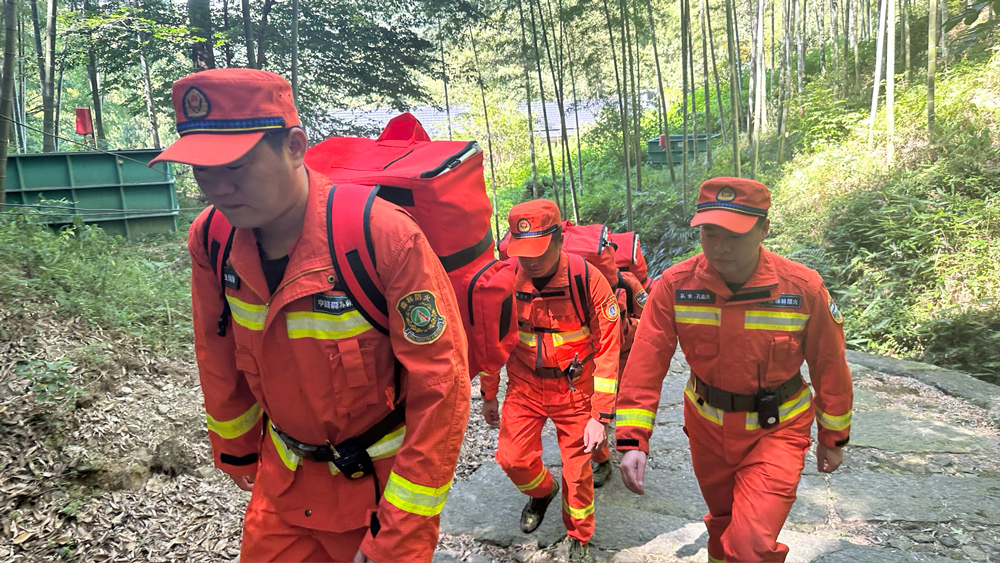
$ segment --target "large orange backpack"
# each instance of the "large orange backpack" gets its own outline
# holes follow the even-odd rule
[[[327,232],[336,275],[357,309],[375,328],[388,335],[389,319],[384,286],[377,273],[369,219],[373,198],[379,197],[402,207],[414,217],[448,274],[456,294],[469,345],[470,376],[499,370],[506,362],[517,341],[516,320],[513,312],[514,268],[494,258],[492,232],[490,228],[491,205],[485,189],[482,151],[476,142],[450,141],[431,141],[417,119],[407,112],[390,120],[379,139],[334,136],[306,150],[305,162],[312,170],[330,178],[334,183],[327,202]],[[229,244],[223,242],[231,231],[221,214],[215,214],[207,229],[206,245],[222,279]],[[225,319],[220,319],[220,331],[224,331]]]

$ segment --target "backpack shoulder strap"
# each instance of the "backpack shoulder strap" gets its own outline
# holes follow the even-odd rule
[[[331,259],[339,282],[361,315],[373,326],[385,335],[389,333],[389,324],[387,304],[384,293],[385,289],[376,271],[376,258],[370,230],[370,212],[379,188],[350,184],[334,185],[329,191],[326,213],[326,225]]]
[[[225,296],[226,282],[224,276],[224,269],[229,257],[235,233],[235,229],[222,214],[217,212],[217,208],[212,206],[206,218],[203,239],[203,244],[208,254],[220,284],[220,297],[223,303],[223,309],[218,320],[217,334],[225,337],[231,314],[229,303]]]
[[[634,292],[631,286],[625,279],[621,271],[618,271],[618,280],[616,287],[624,290],[626,297],[626,307],[628,316],[632,316],[634,313]]]
[[[589,299],[589,266],[583,257],[575,254],[568,254],[569,260],[569,265],[568,272],[570,296],[575,310],[583,326],[588,326],[591,319],[592,309]]]

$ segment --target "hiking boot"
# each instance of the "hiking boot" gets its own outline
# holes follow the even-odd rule
[[[593,563],[594,559],[591,556],[588,543],[583,543],[578,540],[570,538],[568,562],[571,563]]]
[[[610,459],[606,460],[606,461],[599,463],[591,461],[591,463],[593,474],[593,485],[595,489],[603,486],[608,480],[612,472],[612,464]]]
[[[559,491],[559,483],[554,483],[554,488],[547,496],[539,498],[531,497],[522,511],[520,522],[520,528],[525,533],[530,533],[537,529],[543,519],[547,508],[551,502],[557,495]]]

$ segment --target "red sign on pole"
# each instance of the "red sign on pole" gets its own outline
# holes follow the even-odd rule
[[[90,108],[76,108],[76,133],[83,135],[94,135],[94,130]]]

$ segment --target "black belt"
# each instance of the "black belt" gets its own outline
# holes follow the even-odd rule
[[[271,423],[271,427],[293,453],[305,459],[322,462],[333,462],[347,476],[351,478],[358,478],[362,476],[354,477],[358,470],[350,466],[346,471],[342,465],[350,465],[350,459],[365,453],[363,457],[368,458],[366,450],[405,421],[405,404],[401,402],[381,420],[364,432],[357,436],[333,445],[328,442],[323,445],[315,445],[302,442],[285,433]]]
[[[568,369],[563,369],[556,367],[542,367],[534,369],[534,372],[537,377],[544,379],[552,379],[565,378],[569,377]],[[582,375],[583,371],[582,366],[593,359],[594,355],[590,354],[581,360],[579,360],[581,367],[580,372],[571,380],[574,381]]]
[[[694,382],[695,392],[703,398],[706,403],[718,409],[729,412],[759,411],[758,402],[760,393],[752,395],[732,393],[710,385],[701,380],[693,371],[691,375]],[[794,396],[805,384],[799,372],[781,384],[775,389],[764,389],[777,394],[779,403],[782,403]]]

